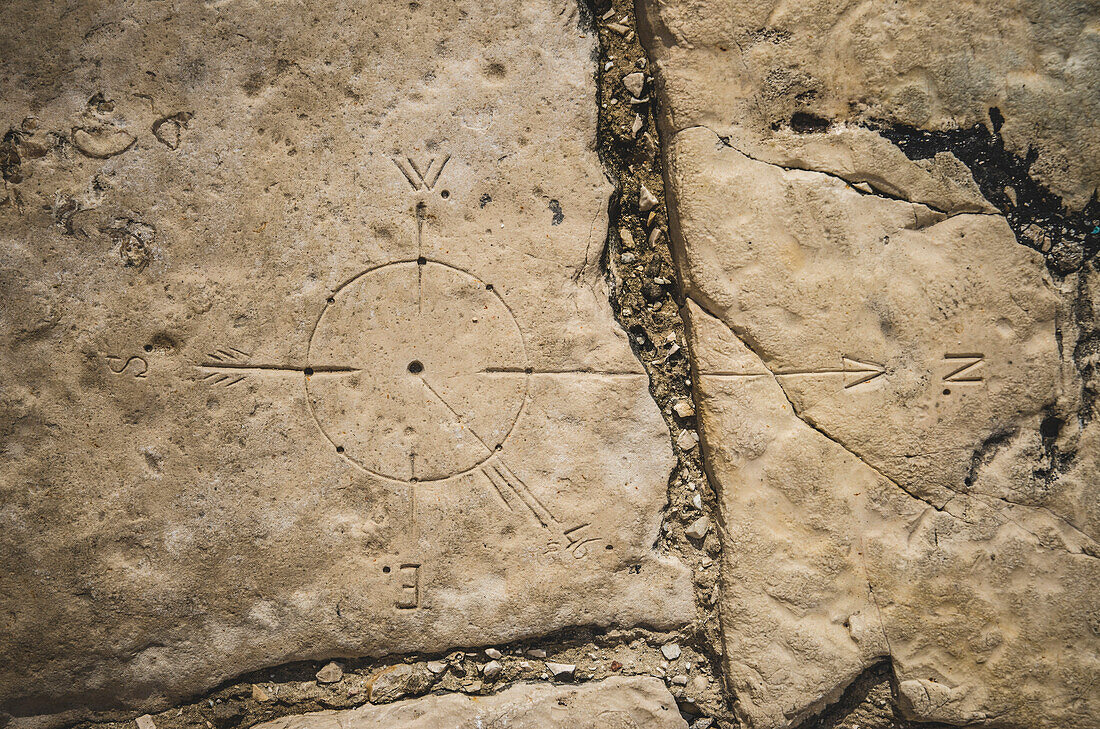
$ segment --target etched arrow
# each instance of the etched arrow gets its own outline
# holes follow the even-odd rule
[[[842,375],[845,379],[844,389],[849,389],[871,381],[884,374],[886,370],[883,366],[872,362],[868,362],[845,356],[841,356],[841,366],[837,368],[816,368],[777,370],[770,373],[766,372],[736,372],[720,371],[700,372],[702,376],[739,378],[761,377],[771,375],[777,377],[810,377],[834,375]]]
[[[293,364],[266,364],[249,362],[249,353],[232,347],[228,347],[208,353],[206,362],[196,365],[199,370],[206,373],[201,379],[213,385],[221,384],[227,387],[237,384],[251,374],[266,373],[301,373],[307,376],[326,374],[343,374],[359,372],[359,368],[343,366],[321,365],[314,366]]]

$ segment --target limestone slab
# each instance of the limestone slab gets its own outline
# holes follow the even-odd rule
[[[328,711],[288,717],[257,725],[257,729],[477,729],[483,727],[512,727],[520,729],[686,729],[687,724],[678,711],[674,699],[662,682],[652,678],[611,677],[603,680],[574,686],[519,684],[493,695],[474,697],[458,694],[435,695],[378,706],[368,705],[349,711]]]
[[[870,126],[893,124],[934,131],[983,124],[990,106],[1003,111],[1005,141],[1020,155],[1035,146],[1034,174],[1079,207],[1096,186],[1095,128],[1080,111],[1092,101],[1100,73],[1091,53],[1093,9],[1067,3],[1007,7],[983,2],[949,6],[927,3],[749,4],[644,1],[643,39],[656,60],[655,81],[662,103],[671,238],[684,287],[703,451],[720,497],[724,589],[721,601],[727,680],[752,727],[792,727],[825,706],[874,661],[891,660],[902,713],[919,720],[1021,727],[1094,727],[1100,720],[1094,681],[1100,649],[1094,607],[1100,588],[1100,493],[1087,478],[1098,469],[1095,409],[1088,404],[1076,340],[1089,273],[1051,275],[1041,254],[1024,245],[979,188],[971,171],[950,153],[915,161]]]
[[[1000,110],[1006,146],[1020,157],[1037,153],[1031,171],[1076,209],[1084,205],[1100,184],[1100,133],[1093,122],[1100,103],[1100,8],[1088,1],[1026,2],[1010,6],[990,0],[946,4],[932,0],[895,3],[884,0],[844,0],[829,3],[786,0],[740,3],[723,0],[645,0],[640,3],[644,41],[658,63],[657,84],[666,105],[663,110],[673,131],[703,124],[727,134],[749,129],[756,138],[802,113],[836,122],[879,121],[932,130],[992,126],[989,108]]]
[[[646,375],[612,316],[599,266],[610,188],[594,150],[596,117],[591,35],[572,0],[520,0],[486,3],[207,2],[168,6],[120,1],[59,8],[48,3],[10,2],[0,40],[6,195],[0,214],[0,550],[1,556],[0,711],[19,726],[59,723],[117,708],[151,710],[255,668],[303,659],[423,651],[510,641],[580,624],[675,626],[693,617],[688,571],[653,551],[673,458],[667,429],[648,392]]]

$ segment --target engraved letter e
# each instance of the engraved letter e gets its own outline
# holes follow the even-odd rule
[[[420,564],[401,564],[398,571],[400,593],[395,605],[397,609],[415,609],[419,607],[420,600],[419,585],[419,576]]]

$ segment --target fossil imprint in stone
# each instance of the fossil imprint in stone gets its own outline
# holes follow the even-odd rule
[[[372,266],[337,287],[325,301],[312,331],[305,362],[276,364],[253,362],[250,353],[230,344],[211,353],[198,367],[206,383],[231,388],[252,375],[282,374],[302,378],[308,406],[321,434],[335,453],[371,475],[410,486],[411,520],[416,518],[415,484],[445,481],[477,471],[507,511],[523,513],[543,527],[576,558],[583,558],[599,537],[590,535],[587,523],[567,525],[510,468],[505,458],[508,439],[524,410],[532,375],[645,376],[641,371],[539,370],[531,368],[519,320],[494,285],[459,267],[421,255],[425,248],[425,202],[414,204],[417,257]],[[412,157],[392,159],[414,191],[433,191],[451,155],[431,159],[422,169]]]

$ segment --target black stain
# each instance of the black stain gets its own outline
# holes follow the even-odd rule
[[[553,198],[549,203],[549,210],[553,213],[552,225],[558,225],[562,223],[564,219],[564,216],[560,202]]]
[[[484,208],[488,204],[492,202],[492,197],[487,193],[482,194],[479,200],[479,204],[480,208]]]
[[[1022,158],[1006,150],[1000,131],[1005,119],[997,108],[990,108],[989,113],[992,130],[980,124],[971,128],[939,131],[926,131],[908,125],[880,124],[873,128],[895,144],[911,159],[928,159],[941,152],[950,152],[969,168],[981,192],[1005,217],[1019,242],[1042,253],[1051,272],[1063,276],[1078,270],[1100,251],[1100,205],[1095,191],[1091,200],[1078,212],[1067,209],[1060,197],[1030,176],[1030,169],[1038,158],[1038,151],[1032,148]]]

